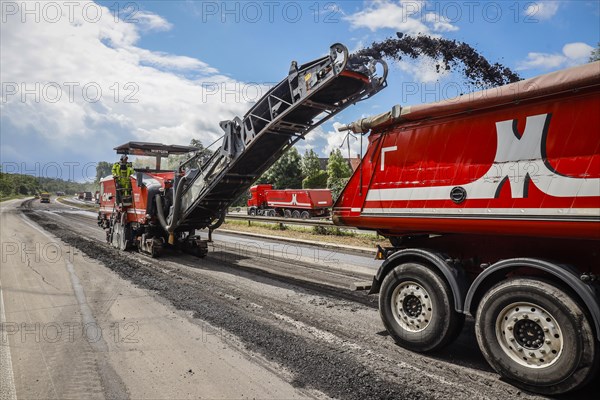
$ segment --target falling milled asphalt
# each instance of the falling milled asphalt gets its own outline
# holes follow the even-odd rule
[[[350,290],[352,282],[368,280],[373,273],[365,261],[353,268],[351,255],[323,259],[257,251],[255,246],[232,246],[231,238],[216,241],[208,256],[202,260],[186,254],[168,253],[156,260],[133,252],[121,252],[108,247],[91,214],[73,212],[61,204],[40,205],[37,201],[1,202],[2,265],[0,279],[6,317],[3,323],[2,347],[10,351],[14,388],[17,398],[260,398],[264,399],[323,398],[356,399],[536,398],[500,380],[484,361],[476,345],[470,320],[458,340],[439,354],[421,355],[399,348],[385,332],[379,318],[376,296]]]

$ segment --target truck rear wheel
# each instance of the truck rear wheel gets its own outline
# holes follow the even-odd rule
[[[464,320],[464,315],[454,311],[454,301],[451,290],[445,280],[432,270],[424,265],[413,263],[406,263],[397,266],[386,276],[382,284],[379,299],[379,308],[381,317],[387,330],[399,345],[408,349],[419,352],[427,352],[439,350],[457,337],[461,330]]]
[[[298,210],[294,210],[292,213],[292,218],[297,219],[301,218],[300,217],[300,212]]]
[[[292,213],[289,209],[285,209],[283,213],[284,214],[284,218],[291,218],[292,214]]]
[[[553,284],[538,279],[516,278],[499,283],[491,288],[482,298],[477,311],[475,323],[475,330],[480,349],[490,365],[513,384],[525,390],[545,394],[560,394],[582,387],[595,375],[598,363],[598,351],[594,333],[585,312],[573,298]]]
[[[301,218],[304,219],[309,219],[310,217],[310,213],[307,211],[303,211],[300,215]]]

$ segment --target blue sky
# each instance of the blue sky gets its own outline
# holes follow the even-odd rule
[[[400,32],[408,34],[427,34],[468,42],[493,62],[498,61],[528,77],[583,63],[600,40],[600,1],[490,1],[446,2],[398,0],[325,2],[307,1],[286,2],[272,1],[227,2],[213,1],[75,2],[26,2],[2,1],[0,74],[2,82],[0,157],[4,171],[56,176],[56,164],[62,168],[60,177],[80,180],[92,174],[94,162],[116,159],[112,147],[133,139],[186,145],[191,138],[200,138],[206,145],[220,136],[219,121],[243,114],[268,85],[285,78],[291,60],[306,62],[325,54],[332,43],[342,42],[352,51]],[[370,100],[350,108],[300,142],[299,151],[312,148],[323,156],[341,143],[343,136],[333,129],[337,124],[388,110],[394,103],[406,105],[438,100],[456,92],[444,88],[466,87],[458,74],[436,74],[431,60],[392,63],[388,88]],[[358,152],[358,143],[353,143],[352,153]]]

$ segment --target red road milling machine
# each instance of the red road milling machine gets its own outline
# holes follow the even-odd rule
[[[302,65],[292,62],[288,76],[266,93],[244,116],[219,123],[224,132],[222,146],[205,162],[201,162],[201,153],[182,163],[175,171],[160,170],[160,159],[171,154],[180,154],[195,150],[185,146],[171,146],[149,143],[130,142],[116,148],[117,153],[156,156],[157,164],[155,170],[139,169],[131,178],[132,194],[128,195],[116,187],[112,176],[101,180],[101,194],[98,224],[107,230],[107,241],[115,247],[123,250],[132,247],[157,257],[165,245],[174,245],[202,257],[206,255],[212,231],[222,224],[228,206],[247,190],[285,152],[312,130],[349,106],[372,96],[386,86],[387,66],[383,61],[370,58],[350,58],[346,46],[336,44],[331,47],[328,55]],[[208,239],[202,239],[195,231],[208,228]]]
[[[361,134],[369,132],[367,152],[334,206],[333,219],[336,224],[377,231],[390,239],[391,247],[378,249],[378,257],[384,260],[372,283],[371,293],[379,293],[379,312],[390,335],[403,347],[420,352],[436,351],[449,344],[461,331],[466,314],[474,317],[476,338],[486,360],[505,379],[527,391],[553,395],[574,390],[597,378],[600,351],[600,298],[598,281],[600,266],[600,61],[542,76],[432,104],[400,108],[341,127]]]

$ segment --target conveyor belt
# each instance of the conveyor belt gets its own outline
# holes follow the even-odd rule
[[[261,98],[242,119],[238,117],[220,124],[225,133],[221,147],[200,169],[189,169],[185,177],[181,179],[174,194],[173,206],[166,221],[170,232],[206,228],[221,217],[229,205],[242,194],[272,165],[292,146],[309,132],[350,105],[370,97],[386,86],[387,66],[383,61],[363,58],[349,60],[348,49],[339,43],[331,46],[329,55],[300,66],[293,62],[288,76]],[[377,76],[377,63],[383,68],[382,76]],[[196,160],[192,158],[181,167],[193,165]]]

